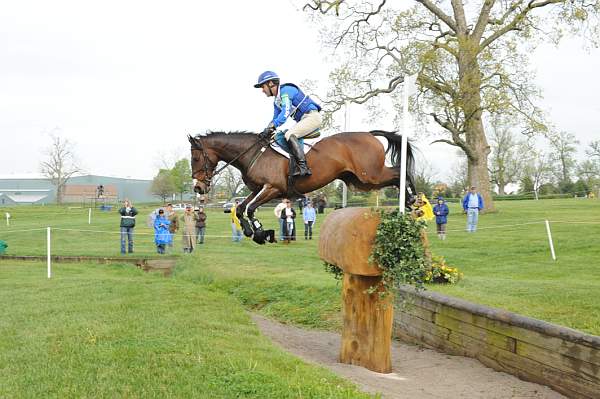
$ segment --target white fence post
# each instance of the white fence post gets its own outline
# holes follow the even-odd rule
[[[399,198],[399,210],[401,214],[405,213],[406,188],[407,156],[408,137],[410,125],[409,122],[410,115],[409,110],[409,97],[416,92],[416,88],[415,83],[417,78],[417,74],[409,76],[405,76],[403,84],[403,128],[401,142],[401,159],[400,172],[399,191],[400,189]]]
[[[92,208],[89,208],[88,217],[88,224],[91,225],[91,218],[92,212]]]
[[[47,227],[47,277],[51,279],[51,227]]]
[[[555,250],[554,249],[549,222],[548,220],[545,220],[545,223],[548,237],[551,253],[552,259],[555,260],[556,260]]]
[[[5,214],[6,218],[6,225],[9,226],[10,226],[10,220],[9,222],[11,215],[10,217],[10,213],[6,212]]]

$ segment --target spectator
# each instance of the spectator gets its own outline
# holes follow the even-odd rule
[[[280,203],[274,208],[274,213],[279,222],[280,231],[280,235],[279,237],[280,241],[284,241],[284,228],[285,220],[281,218],[281,211],[287,207],[286,201],[288,200],[286,198],[282,198]]]
[[[207,216],[202,206],[201,206],[196,210],[196,214],[198,218],[196,222],[196,231],[197,243],[199,244],[203,244],[204,242],[206,223]]]
[[[327,200],[324,194],[322,193],[320,193],[318,197],[317,204],[318,213],[321,214],[325,213],[324,212],[324,210],[327,205]]]
[[[283,241],[289,244],[291,240],[295,237],[295,222],[294,220],[296,216],[295,210],[292,207],[292,202],[286,199],[286,207],[282,211],[280,217],[284,222],[284,237]]]
[[[479,213],[483,210],[484,206],[483,198],[477,191],[475,186],[471,186],[470,192],[465,195],[462,201],[463,213],[467,213],[467,232],[475,232],[477,227]]]
[[[423,192],[419,192],[417,195],[417,198],[413,206],[415,208],[416,214],[419,220],[424,220],[428,221],[433,219],[434,215],[432,207],[429,201]]]
[[[196,236],[195,231],[198,218],[196,214],[192,210],[192,206],[188,204],[183,215],[180,219],[183,223],[183,249],[184,253],[192,253],[196,245]]]
[[[308,203],[308,199],[306,195],[301,195],[301,196],[297,198],[297,199],[298,208],[301,212],[307,204]]]
[[[309,201],[302,211],[303,213],[303,217],[305,232],[304,230],[305,239],[312,240],[312,230],[313,226],[316,221],[316,213],[315,209],[310,201]]]
[[[134,237],[135,217],[138,212],[135,207],[133,207],[128,199],[125,199],[123,207],[120,208],[119,213],[121,216],[120,226],[121,248],[121,254],[125,254],[125,242],[127,237],[128,247],[128,252],[133,254],[134,250]]]
[[[435,215],[436,219],[437,233],[440,240],[445,240],[447,219],[447,215],[449,214],[449,209],[442,196],[437,197],[437,204],[433,208],[433,212]]]
[[[172,242],[172,237],[169,228],[170,222],[167,218],[163,209],[160,209],[154,223],[155,239],[155,243],[157,247],[157,252],[160,254],[164,254],[167,246]]]
[[[167,203],[167,209],[166,216],[170,223],[169,227],[169,231],[172,237],[173,236],[177,233],[177,232],[179,228],[178,218],[177,217],[176,212],[175,212],[171,203]],[[172,240],[168,243],[168,247],[172,248],[173,246],[173,240]]]
[[[232,237],[232,241],[235,242],[241,242],[242,238],[243,238],[242,229],[238,218],[236,214],[236,209],[239,204],[239,200],[236,200],[234,205],[231,209],[231,217]]]

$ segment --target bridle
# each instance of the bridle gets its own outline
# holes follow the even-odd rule
[[[203,168],[205,178],[201,180],[205,185],[210,185],[211,179],[218,175],[226,168],[246,154],[258,144],[266,142],[268,146],[274,140],[265,139],[260,136],[257,136],[258,139],[252,145],[228,162],[223,166],[217,170],[211,172],[209,166],[211,162],[209,157],[201,143],[199,138],[195,138],[190,135],[188,135],[190,143],[192,144],[192,149],[200,151],[203,157],[204,163]]]
[[[200,151],[202,155],[203,159],[203,166],[204,178],[200,180],[206,185],[210,185],[211,180],[216,174],[210,170],[211,161],[208,155],[199,141],[191,136],[188,136],[189,140],[192,145],[192,149]]]

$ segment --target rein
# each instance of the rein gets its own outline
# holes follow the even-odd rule
[[[259,136],[257,141],[256,141],[249,147],[244,151],[239,154],[230,161],[223,166],[212,173],[209,180],[211,180],[220,173],[226,168],[246,154],[258,144],[267,141],[267,145],[269,145],[276,140],[272,139],[273,140],[264,140]],[[197,149],[201,151],[205,160],[204,164],[205,168],[205,175],[208,175],[208,163],[207,165],[208,155],[205,151],[202,145],[198,145],[198,141],[194,141],[195,145],[195,149]]]

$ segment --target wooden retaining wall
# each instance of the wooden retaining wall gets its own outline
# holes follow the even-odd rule
[[[61,263],[97,263],[101,264],[120,263],[131,263],[145,271],[161,271],[165,277],[171,276],[175,266],[176,260],[170,257],[154,258],[111,257],[85,256],[71,256],[51,255],[52,262]],[[47,256],[30,256],[8,255],[0,255],[0,260],[27,261],[31,261],[46,262]]]
[[[491,368],[515,375],[522,379],[546,385],[571,398],[600,398],[600,337],[586,334],[571,329],[501,310],[475,304],[429,291],[416,291],[411,287],[402,287],[399,297],[406,300],[396,306],[394,324],[394,336],[402,340],[427,346],[447,353],[475,358]]]

